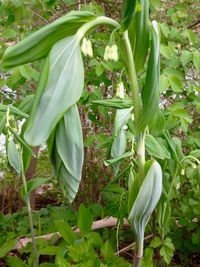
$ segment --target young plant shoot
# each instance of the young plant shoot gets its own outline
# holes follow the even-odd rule
[[[81,51],[88,59],[93,57],[93,51],[91,42],[86,36],[87,32],[95,31],[96,27],[103,25],[111,29],[118,38],[120,45],[118,46],[112,41],[106,46],[103,60],[117,62],[120,54],[124,63],[123,76],[128,78],[128,89],[125,95],[122,79],[118,86],[116,97],[110,100],[101,100],[100,104],[115,107],[117,110],[116,114],[113,141],[110,155],[116,160],[113,166],[115,175],[117,175],[120,160],[126,157],[130,160],[129,200],[128,198],[129,221],[135,237],[136,245],[134,266],[140,267],[142,258],[145,227],[160,198],[162,190],[162,171],[158,162],[153,158],[149,161],[145,161],[145,138],[148,127],[159,109],[159,83],[160,67],[159,50],[160,42],[157,21],[149,22],[149,5],[148,0],[124,0],[121,22],[116,21],[108,17],[95,15],[89,12],[81,11],[71,12],[61,18],[37,31],[15,45],[7,49],[1,61],[1,67],[7,70],[20,65],[43,59],[44,63],[34,100],[34,104],[25,129],[24,138],[29,146],[39,146],[47,142],[50,156],[57,176],[64,193],[70,202],[74,200],[79,187],[83,163],[83,141],[81,125],[77,104],[82,94],[84,86],[84,69]],[[132,142],[136,148],[126,153],[126,139],[124,127],[127,123],[133,136]],[[146,73],[144,85],[140,88],[138,82],[138,75]],[[22,172],[24,187],[24,196],[27,195],[27,186]],[[38,265],[37,252],[35,247],[36,266]],[[137,166],[133,162],[134,155],[136,156]],[[29,198],[26,197],[26,202],[29,207]]]

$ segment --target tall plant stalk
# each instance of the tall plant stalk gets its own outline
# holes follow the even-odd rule
[[[128,33],[126,30],[123,34],[122,40],[125,59],[127,65],[129,82],[130,82],[130,87],[132,95],[132,99],[134,110],[134,119],[136,126],[138,122],[141,110],[141,98],[139,93],[139,89],[137,79],[136,69],[135,68],[134,59],[131,47],[130,41],[128,37]],[[139,181],[139,185],[141,185],[143,180],[145,176],[144,165],[145,167],[145,132],[142,132],[135,136],[138,165]],[[138,244],[138,242],[136,242],[136,249],[135,253],[134,266],[136,267],[140,267],[143,254],[143,243]]]
[[[86,33],[99,25],[104,24],[112,28],[114,32],[118,32],[122,47],[121,51],[127,68],[132,100],[132,106],[128,115],[133,111],[134,115],[134,127],[133,132],[136,145],[137,168],[136,175],[130,183],[128,204],[129,208],[129,221],[135,236],[136,242],[135,260],[134,267],[140,267],[143,254],[144,231],[149,219],[159,200],[162,190],[162,171],[159,164],[155,159],[145,163],[145,130],[154,117],[159,107],[159,37],[158,26],[156,22],[149,23],[149,9],[148,0],[124,0],[121,24],[110,18],[102,16],[98,17],[94,14],[82,11],[70,13],[57,21],[44,27],[15,46],[8,49],[2,60],[2,65],[6,69],[46,57],[46,61],[40,79],[31,115],[24,136],[27,143],[33,147],[38,146],[47,141],[50,156],[58,178],[61,182],[69,201],[73,201],[77,193],[81,177],[83,158],[83,144],[80,120],[76,104],[80,98],[84,87],[84,71],[80,47],[80,43]],[[22,177],[28,210],[30,225],[34,248],[35,264],[38,267],[38,258],[33,226],[29,196],[25,177],[23,169]],[[148,50],[149,52],[145,82],[140,94],[136,70],[140,70],[146,62]],[[104,59],[116,61],[116,45],[106,47],[110,51]],[[93,53],[90,40],[87,44],[87,52],[84,48],[85,53],[91,57]],[[134,63],[135,53],[139,58]],[[138,11],[138,4],[142,8]],[[131,26],[131,34],[129,31]]]
[[[24,190],[24,194],[26,197],[24,201],[25,201],[27,208],[28,212],[29,222],[30,230],[32,239],[33,247],[33,251],[35,267],[39,267],[39,259],[38,255],[37,246],[34,229],[33,222],[32,212],[30,200],[30,194],[28,192],[27,184],[24,169],[22,154],[22,151],[20,151],[21,167],[21,176],[23,184]]]

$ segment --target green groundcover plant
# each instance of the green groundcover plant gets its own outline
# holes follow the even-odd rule
[[[171,210],[170,201],[174,184],[177,178],[186,164],[192,165],[198,158],[194,155],[183,156],[180,141],[169,136],[169,128],[165,127],[163,115],[159,112],[160,48],[159,28],[156,21],[149,21],[149,2],[144,0],[136,1],[124,0],[123,5],[122,19],[118,22],[105,16],[98,16],[92,13],[84,11],[73,11],[35,32],[15,45],[7,49],[1,61],[1,67],[5,70],[9,70],[17,66],[40,60],[42,68],[35,96],[31,96],[26,99],[27,110],[31,110],[30,115],[19,108],[1,105],[1,111],[5,113],[4,126],[7,137],[7,153],[10,164],[22,179],[21,196],[26,203],[28,208],[30,227],[33,240],[35,266],[39,266],[39,262],[30,205],[30,192],[48,180],[44,179],[36,179],[26,182],[25,173],[29,165],[31,157],[36,157],[30,148],[47,143],[50,157],[60,184],[67,199],[72,202],[77,194],[80,182],[84,156],[82,131],[77,104],[82,94],[84,86],[84,67],[81,51],[88,59],[93,57],[92,43],[88,37],[89,33],[98,27],[107,26],[112,32],[102,60],[116,62],[120,56],[123,62],[121,73],[122,78],[118,85],[116,96],[110,99],[93,100],[93,104],[116,108],[114,128],[109,151],[112,159],[106,160],[104,164],[113,166],[114,177],[118,179],[120,175],[119,170],[120,162],[125,158],[128,162],[128,199],[127,204],[128,218],[136,240],[136,245],[134,266],[141,266],[145,228],[161,196],[162,190],[162,175],[165,181],[169,180],[169,176],[176,177],[169,183],[164,185],[164,192],[158,207],[158,221],[161,239],[154,239],[150,247],[155,248],[161,247],[161,253],[166,263],[170,262],[174,248],[166,234]],[[21,135],[18,134],[16,124],[13,116],[26,119]],[[130,147],[127,146],[126,125],[130,133]],[[125,95],[122,79],[127,83],[127,91]],[[145,159],[145,149],[151,157],[149,161]],[[164,247],[171,251],[167,256]],[[58,257],[57,261],[63,261]],[[69,231],[71,235],[73,240],[73,234]],[[157,137],[162,132],[162,136]]]
[[[137,163],[136,176],[133,175],[133,167],[130,168],[129,192],[128,205],[130,224],[136,238],[135,266],[140,266],[143,253],[143,244],[145,227],[161,195],[162,189],[162,172],[159,163],[154,159],[145,162],[145,136],[149,125],[154,118],[159,107],[159,75],[160,71],[159,30],[156,21],[150,22],[148,1],[124,1],[123,6],[122,18],[120,23],[110,18],[82,11],[78,12],[73,11],[39,30],[12,47],[7,49],[1,61],[2,68],[8,69],[40,59],[44,59],[43,67],[34,100],[31,112],[26,124],[24,128],[24,140],[18,136],[12,126],[12,118],[9,113],[21,113],[12,107],[7,109],[6,120],[6,126],[8,130],[7,146],[8,156],[10,163],[22,178],[24,184],[21,194],[27,205],[29,213],[30,224],[33,240],[35,240],[29,198],[30,191],[45,181],[33,180],[27,184],[24,173],[26,168],[27,157],[33,154],[27,144],[33,147],[47,142],[50,156],[60,183],[67,198],[72,202],[77,193],[80,181],[83,162],[83,142],[81,126],[77,107],[77,103],[81,96],[84,85],[84,72],[81,48],[84,54],[93,57],[91,42],[84,37],[88,32],[101,25],[105,25],[113,29],[111,36],[110,44],[105,48],[104,60],[118,61],[118,49],[115,43],[115,37],[117,36],[128,77],[129,89],[129,94],[132,100],[130,108],[121,108],[124,102],[121,87],[118,92],[119,98],[115,123],[115,137],[112,144],[112,153],[115,163],[114,167],[116,174],[118,161],[126,157],[132,158],[134,151],[132,150],[124,154],[124,135],[123,126],[128,122],[133,135],[132,142],[136,142]],[[140,90],[136,76],[145,71],[146,73],[145,82]],[[36,242],[34,242],[35,265],[38,266],[38,260]]]

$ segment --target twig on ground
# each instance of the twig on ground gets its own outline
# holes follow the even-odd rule
[[[116,226],[117,224],[118,219],[113,217],[106,217],[106,218],[93,222],[91,230],[96,230],[104,228],[110,228]],[[15,249],[20,249],[26,246],[27,244],[32,242],[32,238],[27,238],[21,237],[23,238],[19,238],[17,243],[15,247]],[[51,233],[44,235],[36,237],[36,239],[43,239],[48,241],[49,240],[54,236],[57,236],[59,240],[60,237],[61,239],[61,236],[59,232],[54,232],[56,233]],[[72,230],[76,233],[80,233],[80,229],[77,227],[72,227]],[[127,220],[125,218],[124,220],[124,226],[129,226],[129,224]]]

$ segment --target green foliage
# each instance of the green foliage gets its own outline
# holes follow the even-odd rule
[[[86,163],[84,170],[84,178],[92,177],[86,191],[84,181],[82,186],[83,190],[77,199],[78,204],[83,195],[89,201],[88,190],[93,191],[100,185],[101,189],[108,181],[110,185],[102,189],[102,201],[106,207],[97,216],[106,215],[117,216],[121,222],[128,214],[137,199],[138,193],[144,187],[143,177],[139,177],[138,172],[137,152],[138,144],[137,128],[132,115],[128,122],[128,129],[119,125],[111,126],[116,108],[117,114],[132,107],[132,95],[127,77],[128,70],[122,57],[124,52],[119,48],[119,62],[103,61],[104,47],[114,42],[118,45],[121,41],[121,36],[116,29],[112,34],[101,27],[97,32],[87,32],[87,38],[92,40],[94,55],[93,59],[84,58],[85,74],[85,89],[82,95],[83,83],[78,95],[75,84],[80,80],[78,69],[82,63],[78,42],[71,50],[71,55],[79,54],[78,68],[74,69],[75,76],[70,91],[70,82],[73,78],[71,69],[75,66],[74,59],[61,55],[53,70],[51,68],[53,60],[52,53],[59,54],[60,47],[72,40],[72,46],[76,43],[75,36],[78,28],[86,22],[95,20],[96,16],[87,12],[88,10],[99,15],[103,14],[103,8],[94,3],[80,6],[85,13],[72,12],[42,28],[43,24],[53,21],[70,5],[74,5],[75,1],[60,1],[2,1],[0,8],[2,31],[0,41],[2,51],[14,41],[29,36],[18,44],[9,48],[2,61],[4,67],[8,68],[47,56],[46,63],[42,62],[16,67],[8,72],[0,82],[0,86],[7,86],[12,89],[13,94],[1,93],[2,101],[0,108],[1,130],[5,133],[11,132],[14,145],[18,143],[23,147],[23,160],[27,162],[31,159],[31,150],[22,137],[25,128],[27,133],[32,133],[29,143],[36,145],[48,140],[48,147],[58,178],[67,197],[72,201],[77,193],[80,180],[83,158],[83,146],[78,113],[70,114],[71,120],[65,125],[63,116],[69,115],[70,109],[79,100],[80,112],[82,120],[85,139]],[[157,208],[152,224],[156,226],[156,236],[145,250],[142,266],[153,266],[155,260],[157,265],[166,263],[169,267],[175,250],[178,257],[173,258],[173,264],[180,257],[181,265],[193,265],[191,253],[199,253],[200,233],[198,228],[199,220],[199,188],[200,180],[199,154],[200,142],[198,113],[200,109],[199,100],[199,37],[192,25],[198,18],[198,1],[168,3],[154,0],[150,1],[150,18],[159,20],[161,47],[161,75],[159,79],[156,53],[152,56],[158,42],[158,34],[149,23],[149,12],[148,1],[140,1],[124,1],[124,12],[122,18],[122,30],[128,29],[137,76],[140,100],[140,118],[139,131],[146,129],[145,147],[146,151],[145,173],[147,174],[153,158],[157,159],[163,171],[163,193]],[[40,255],[49,256],[46,261],[54,261],[52,255],[56,255],[55,263],[42,263],[41,266],[75,266],[130,266],[121,259],[114,255],[115,239],[116,234],[114,230],[101,231],[97,233],[90,233],[92,217],[89,210],[81,205],[78,217],[78,224],[81,229],[81,235],[74,235],[69,225],[77,225],[76,216],[63,209],[44,210],[39,213],[33,213],[36,231],[38,235],[56,231],[60,231],[62,238],[56,245],[38,242]],[[16,237],[28,234],[28,219],[25,211],[23,214],[9,215],[0,219],[2,236],[1,245],[5,244]],[[16,120],[28,119],[30,113],[29,126],[24,125],[21,135],[13,127],[13,122],[10,128],[6,127],[6,114],[8,105]],[[120,79],[125,83],[125,99],[120,99],[115,96],[115,88]],[[10,163],[20,174],[16,147],[9,152]],[[7,256],[7,262],[12,267],[16,261],[18,265],[27,266],[19,258]],[[116,177],[110,179],[111,170],[99,167],[104,159],[107,166],[114,166]],[[130,241],[129,235],[120,230],[119,244]],[[68,70],[62,75],[63,86],[57,86],[57,79],[61,77],[63,65]],[[57,98],[56,91],[59,87],[64,94]],[[33,94],[38,80],[40,81],[34,98]],[[161,94],[160,109],[158,113],[159,94]],[[48,109],[40,104],[42,100],[47,104]],[[151,223],[145,232],[152,232]],[[49,128],[46,132],[42,130],[47,123]],[[41,168],[47,168],[44,158]],[[30,254],[30,247],[26,247],[25,253]],[[87,159],[89,154],[92,159],[90,163]],[[58,69],[57,78],[53,77]],[[53,104],[50,109],[50,98]],[[95,124],[95,132],[91,129]],[[105,241],[111,237],[110,243]],[[21,55],[17,60],[16,54]],[[80,148],[76,152],[76,145]],[[26,52],[22,53],[22,47]],[[157,257],[159,251],[161,257]],[[105,128],[106,134],[102,133]],[[85,257],[87,251],[89,256]],[[43,71],[39,78],[43,66]]]
[[[134,202],[130,212],[129,217],[131,227],[134,231],[135,237],[139,245],[139,247],[142,243],[144,238],[144,230],[149,218],[156,206],[160,198],[162,191],[162,171],[160,166],[155,160],[151,165],[143,182],[141,186],[137,196]]]
[[[91,20],[95,18],[95,15],[87,12],[79,12],[73,11],[52,23],[46,26],[34,33],[30,36],[20,42],[16,45],[7,49],[2,60],[2,66],[5,70],[16,66],[31,62],[42,58],[48,55],[53,45],[59,41],[67,36],[71,36],[76,33],[77,30],[86,22]]]
[[[56,128],[48,142],[50,156],[60,183],[63,187],[63,191],[65,195],[66,195],[70,202],[74,199],[78,190],[79,184],[81,177],[81,173],[83,161],[83,146],[82,133],[79,116],[78,110],[75,105],[70,107],[63,118],[59,123]],[[66,147],[68,148],[66,152]]]
[[[158,109],[159,105],[159,87],[160,65],[160,51],[159,46],[160,48],[159,34],[158,30],[159,31],[157,23],[154,21],[152,22],[151,35],[151,47],[148,65],[146,76],[145,84],[143,89],[142,92],[142,101],[143,107],[141,115],[139,119],[138,131],[143,131],[145,128],[151,121],[154,117]]]
[[[44,86],[43,93],[38,102],[37,108],[34,112],[30,121],[27,129],[25,133],[25,138],[27,142],[33,146],[41,145],[49,136],[51,132],[67,110],[68,108],[76,103],[80,97],[83,89],[83,65],[79,45],[79,41],[78,36],[74,35],[74,36],[65,38],[56,44],[51,51],[49,58],[49,63],[48,78]],[[41,132],[40,130],[43,125],[45,125],[44,129]],[[72,71],[75,75],[70,75]],[[55,111],[54,107],[57,107]],[[65,74],[68,73],[68,76]]]
[[[123,3],[122,17],[121,26],[121,30],[123,31],[127,29],[131,21],[135,14],[137,4],[137,0],[124,0]]]
[[[84,206],[84,204],[81,204],[78,211],[78,219],[77,223],[80,230],[82,234],[86,234],[86,233],[90,232],[93,220],[92,215],[89,209]]]

